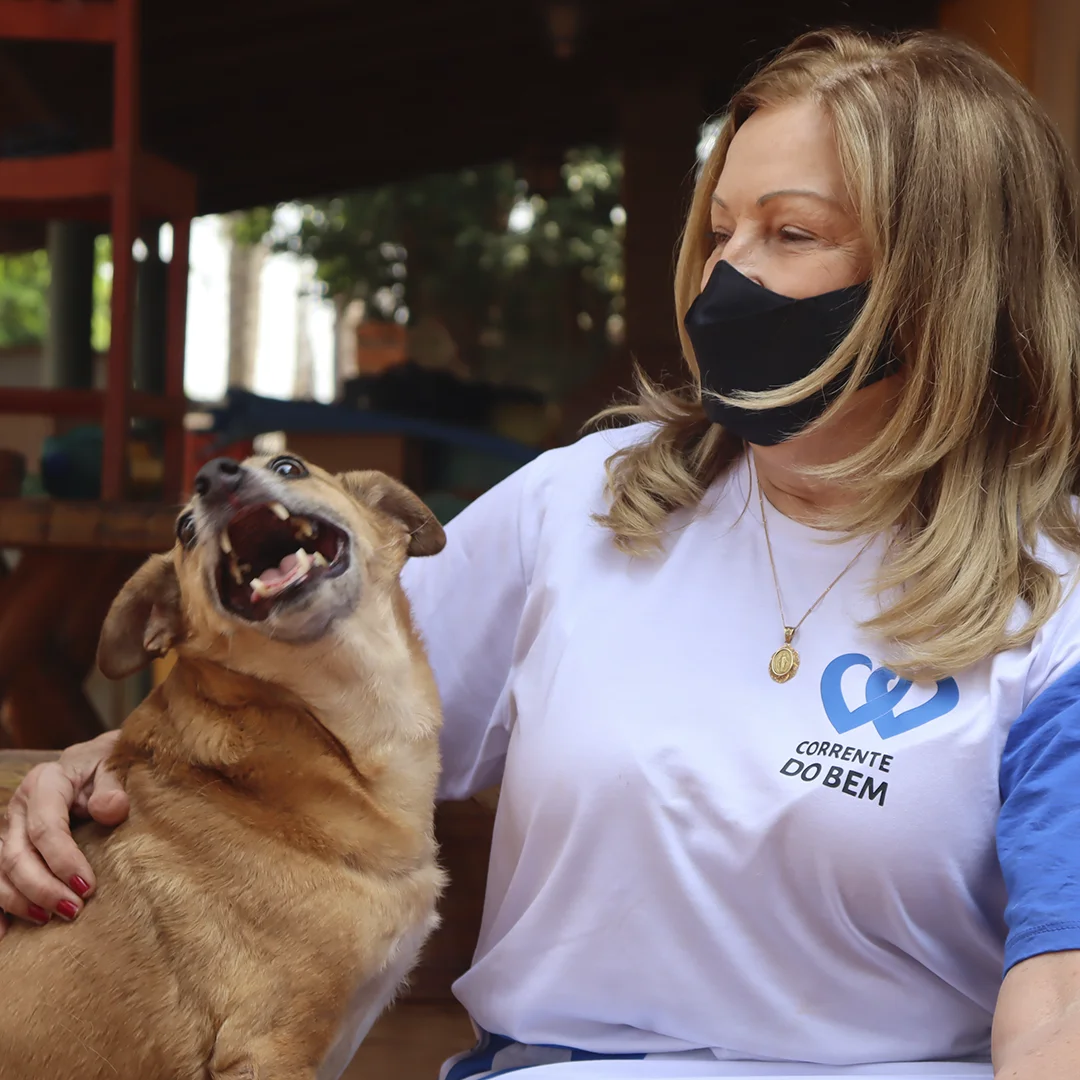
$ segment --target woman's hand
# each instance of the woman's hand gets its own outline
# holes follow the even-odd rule
[[[118,779],[104,767],[120,734],[114,731],[66,749],[57,761],[39,765],[29,772],[11,798],[0,834],[0,908],[9,914],[41,925],[54,914],[69,920],[75,918],[96,886],[92,869],[71,835],[70,815],[90,817],[102,825],[115,826],[127,818],[129,801]],[[7,930],[7,921],[0,916],[0,938]]]

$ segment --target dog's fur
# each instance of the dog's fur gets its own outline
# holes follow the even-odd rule
[[[408,555],[435,554],[445,542],[442,529],[415,495],[379,473],[355,473],[334,477],[312,467],[308,478],[286,479],[257,458],[245,463],[241,502],[278,500],[297,513],[318,514],[345,527],[351,546],[349,570],[258,624],[235,617],[223,606],[213,580],[229,508],[194,504],[196,540],[146,562],[117,597],[103,630],[98,663],[113,678],[128,674],[173,647],[178,659],[166,681],[126,720],[111,766],[123,778],[131,801],[131,818],[113,832],[87,825],[75,833],[95,869],[98,890],[74,923],[13,927],[0,946],[0,1080],[325,1080],[341,1074],[361,1038],[402,981],[436,920],[435,903],[443,883],[433,833],[439,711],[436,689],[397,577]]]

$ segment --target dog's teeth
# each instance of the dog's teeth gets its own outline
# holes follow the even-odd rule
[[[302,517],[294,519],[295,535],[299,538],[309,538],[315,533],[311,522],[307,519]]]
[[[233,554],[233,549],[227,531],[223,531],[220,537],[220,546],[222,551],[226,554]]]
[[[313,563],[311,555],[303,548],[299,548],[295,553],[296,558],[299,566],[301,575],[307,574],[310,570]]]
[[[230,572],[236,584],[243,585],[243,568],[238,562],[236,554],[230,551]]]
[[[320,551],[315,551],[312,557],[313,565],[319,567],[325,567],[329,565],[326,559]]]
[[[250,582],[250,586],[253,599],[257,600],[269,594],[271,590],[262,582],[260,578],[256,577]]]
[[[288,521],[291,515],[287,509],[279,502],[273,502],[269,504],[269,508],[281,521]]]

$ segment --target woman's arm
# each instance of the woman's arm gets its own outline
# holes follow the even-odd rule
[[[993,1060],[996,1080],[1074,1080],[1080,1073],[1080,949],[1037,955],[1016,965],[1006,976],[1000,992],[993,1023]]]
[[[1044,685],[1011,727],[1002,757],[1000,780],[1002,804],[997,827],[998,855],[1007,890],[1005,964],[1006,973],[995,1012],[993,1030],[994,1075],[1002,1080],[1071,1080],[1080,1075],[1080,801],[1075,795],[1080,787],[1080,663],[1062,671],[1057,664],[1051,684]]]

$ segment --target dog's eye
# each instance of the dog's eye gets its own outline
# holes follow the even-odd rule
[[[293,457],[284,456],[274,459],[269,466],[269,470],[289,479],[297,479],[309,476],[308,471],[302,462]]]
[[[177,521],[176,532],[178,538],[185,548],[189,548],[194,544],[196,537],[196,531],[194,514],[189,512],[182,515]]]

